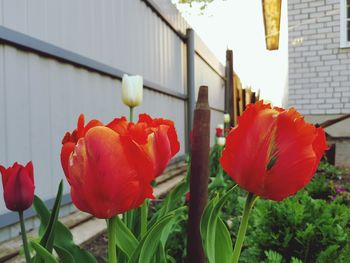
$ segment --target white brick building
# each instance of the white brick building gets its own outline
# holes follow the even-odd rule
[[[333,118],[346,113],[350,113],[350,0],[288,0],[289,44],[289,73],[288,106],[295,106],[308,119],[314,122],[321,122],[324,120]],[[330,128],[326,131],[333,136],[338,137],[350,137],[350,121],[346,120]]]

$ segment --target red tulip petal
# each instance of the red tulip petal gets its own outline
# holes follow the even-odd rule
[[[176,131],[174,126],[170,126],[168,130],[168,136],[170,143],[171,150],[172,156],[172,157],[179,152],[180,148],[180,145]]]
[[[153,120],[148,114],[142,113],[144,114],[140,114],[139,117],[138,123],[139,122],[144,122],[148,124],[149,125],[151,125]]]
[[[148,125],[154,129],[151,130],[156,133],[158,129],[162,126],[168,126],[167,134],[170,145],[171,153],[171,157],[172,157],[178,152],[180,148],[180,144],[178,140],[177,134],[174,126],[174,122],[170,120],[160,118],[152,119],[149,115],[145,114],[140,114],[139,117],[139,122],[144,122],[148,124]]]
[[[33,185],[34,183],[34,174],[32,161],[30,161],[30,163],[29,161],[25,167],[26,171],[27,170],[29,177],[32,181]]]
[[[2,175],[2,183],[4,188],[6,184],[8,179],[9,175],[7,172],[7,169],[4,167],[0,165],[0,172]]]
[[[266,171],[268,156],[273,138],[274,133],[273,132],[276,128],[276,116],[278,112],[274,110],[268,105],[264,105],[259,102],[256,104],[252,104],[248,105],[247,109],[239,119],[237,127],[231,130],[227,138],[226,145],[221,158],[220,162],[224,170],[232,177],[235,182],[248,191],[256,193],[258,189],[263,183],[264,178],[263,177]]]
[[[67,142],[69,143],[65,143],[62,147],[60,156],[61,162],[62,167],[64,171],[64,173],[68,181],[69,181],[68,164],[70,156],[73,151],[75,147],[75,143],[71,142]]]
[[[68,143],[66,142],[71,142],[72,141],[71,134],[68,132],[67,131],[63,138],[61,142],[63,144]]]
[[[136,147],[130,152],[125,151],[125,144],[119,135],[111,129],[104,127],[94,127],[88,131],[84,139],[79,140],[78,144],[74,153],[71,158],[71,164],[69,167],[69,173],[72,178],[71,183],[78,208],[93,214],[97,217],[104,218],[109,218],[119,213],[122,213],[141,204],[145,197],[141,198],[135,194],[142,192],[139,187],[152,189],[148,180],[148,185],[141,184],[143,172],[147,172],[147,166],[141,167],[144,163],[144,159],[136,159],[139,153],[143,153]],[[131,160],[135,158],[140,164],[140,169],[135,168]]]
[[[276,161],[270,171],[268,171],[266,177],[259,194],[263,197],[277,201],[279,201],[291,195],[293,195],[308,183],[314,175],[315,170],[314,168],[316,163],[318,163],[315,152],[312,147],[312,144],[316,137],[316,130],[314,126],[307,123],[292,109],[285,113],[281,113],[278,117],[276,139]]]
[[[323,128],[317,128],[316,131],[316,137],[312,145],[316,155],[318,162],[320,161],[324,153],[328,148],[327,144],[326,143],[326,137]],[[315,169],[317,168],[316,166]]]
[[[113,121],[105,126],[111,129],[117,133],[121,135],[124,135],[128,133],[128,122],[125,117],[120,117],[122,118],[115,118]]]
[[[147,123],[141,122],[142,123],[138,123],[130,125],[129,126],[129,132],[132,139],[139,144],[146,144],[148,139],[149,134],[152,132],[150,128],[149,130]]]
[[[84,131],[84,135],[85,135],[87,131],[94,127],[99,126],[103,126],[103,123],[98,120],[94,120],[96,119],[92,120],[85,126]]]
[[[172,156],[170,142],[168,137],[167,132],[169,128],[168,126],[161,125],[155,133],[150,134],[148,139],[148,143],[144,148],[145,150],[149,155],[153,162],[154,167],[155,171],[155,177],[159,176],[163,171],[166,167]]]
[[[84,136],[84,127],[85,119],[83,114],[80,114],[79,118],[78,119],[77,128],[76,132],[77,130],[77,139],[78,139]]]
[[[88,175],[89,171],[85,140],[86,139],[82,138],[78,140],[77,144],[73,146],[74,151],[72,151],[68,154],[61,155],[61,159],[63,155],[65,160],[68,156],[68,160],[65,162],[67,165],[67,169],[66,176],[68,181],[71,186],[71,193],[72,199],[75,205],[82,211],[88,212],[90,211],[85,209],[90,206],[87,205],[88,201],[87,193],[85,189],[85,177]],[[66,147],[69,149],[69,145]],[[69,150],[66,151],[69,152]]]

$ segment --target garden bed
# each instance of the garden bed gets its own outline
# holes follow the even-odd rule
[[[89,214],[79,211],[73,213],[59,220],[71,229],[76,244],[81,244],[94,254],[97,258],[99,262],[104,262],[103,260],[106,254],[106,245],[104,241],[104,234],[106,227],[104,220],[94,218]],[[168,192],[182,180],[186,174],[187,166],[185,162],[181,158],[177,158],[164,172],[163,175],[157,178],[157,186],[154,190],[154,195],[158,197],[163,196]],[[0,244],[0,262],[12,263],[25,262],[24,256],[18,255],[20,247],[22,246],[22,241],[20,237],[17,237]],[[34,238],[37,234],[37,229],[34,229],[28,232],[29,238]]]
[[[341,260],[349,253],[350,227],[350,175],[346,172],[323,162],[310,184],[295,197],[291,197],[281,202],[275,202],[263,200],[257,202],[255,209],[252,214],[251,225],[248,230],[246,242],[242,254],[241,262],[291,262],[295,263],[302,262],[347,262]],[[246,193],[242,190],[237,190],[227,203],[223,210],[222,217],[229,228],[234,242]],[[186,238],[186,220],[183,220],[176,229],[168,241],[168,252],[176,262],[185,262]],[[107,247],[106,235],[102,233],[82,245],[96,256],[100,262],[105,262]],[[228,185],[232,181],[226,177],[225,181]]]

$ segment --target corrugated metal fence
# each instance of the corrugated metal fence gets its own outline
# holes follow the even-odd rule
[[[128,109],[121,103],[120,92],[122,73],[141,74],[145,79],[144,103],[136,109],[136,114],[146,112],[155,117],[169,118],[175,121],[181,144],[180,156],[184,154],[188,131],[189,109],[194,100],[188,99],[189,89],[188,80],[194,77],[195,95],[200,84],[209,86],[210,102],[212,109],[212,130],[221,121],[224,110],[225,82],[225,69],[195,34],[193,39],[195,52],[188,54],[186,29],[190,28],[169,0],[109,0],[99,1],[89,0],[59,1],[1,0],[0,6],[0,164],[7,166],[16,161],[23,163],[33,160],[35,172],[36,194],[46,200],[53,199],[59,181],[64,177],[59,159],[62,137],[66,131],[74,129],[78,115],[84,112],[86,119],[97,118],[105,122],[117,116],[127,115]],[[0,240],[9,235],[4,229],[17,220],[17,216],[7,211],[2,198],[0,198]],[[188,61],[191,55],[194,62],[193,76],[188,76]],[[68,187],[66,186],[64,201],[69,203]],[[27,218],[34,212],[28,211]]]

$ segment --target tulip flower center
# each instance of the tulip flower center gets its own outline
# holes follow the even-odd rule
[[[272,131],[271,134],[271,138],[269,144],[267,155],[267,157],[268,163],[266,167],[266,171],[268,171],[272,169],[272,168],[275,164],[277,160],[277,154],[276,137],[276,126],[275,126]]]
[[[267,171],[271,170],[274,165],[275,164],[277,160],[277,156],[273,156],[270,160],[268,164],[267,165],[266,169]]]

